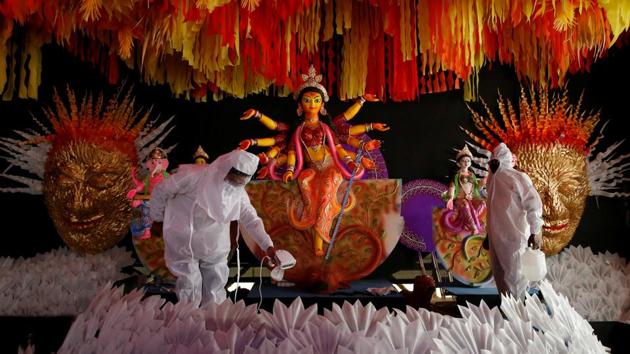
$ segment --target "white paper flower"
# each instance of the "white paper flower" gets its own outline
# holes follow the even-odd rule
[[[630,301],[630,275],[627,271],[628,265],[625,259],[609,252],[602,254],[594,254],[589,246],[585,248],[570,246],[557,256],[547,258],[548,273],[547,278],[560,293],[566,296],[577,312],[588,320],[595,321],[611,321],[620,320]]]
[[[410,353],[421,354],[426,353],[430,353],[432,348],[434,347],[433,338],[437,338],[438,334],[438,329],[426,331],[425,326],[422,319],[418,319],[408,324],[405,319],[397,316],[390,319],[389,323],[378,323],[375,337],[387,342],[392,348],[399,349],[405,349]]]
[[[132,264],[133,260],[130,253],[122,248],[113,248],[97,255],[80,255],[65,248],[61,248],[26,259],[22,258],[15,259],[5,258],[0,258],[0,268],[2,275],[0,279],[0,315],[9,316],[50,316],[77,315],[85,310],[94,297],[104,285],[126,277],[119,271],[122,267]]]
[[[269,313],[265,311],[261,313],[264,320],[264,325],[269,334],[281,340],[287,337],[291,330],[302,330],[306,324],[316,316],[317,316],[317,306],[315,305],[305,309],[300,298],[297,298],[288,308],[284,304],[277,300],[274,303],[273,312]]]
[[[314,353],[321,354],[336,353],[338,346],[348,347],[352,347],[353,341],[356,337],[352,336],[350,332],[346,331],[343,327],[334,325],[328,321],[310,321],[301,331],[293,330],[285,340],[294,348],[299,350],[311,347]]]
[[[443,315],[438,313],[429,311],[423,308],[415,309],[409,306],[406,307],[406,312],[402,312],[402,311],[398,309],[394,309],[396,316],[402,318],[406,323],[410,323],[420,319],[423,324],[424,330],[428,331],[439,328],[448,324],[452,319],[452,317]]]
[[[478,307],[467,302],[467,307],[459,306],[460,313],[465,320],[474,322],[479,325],[485,324],[492,328],[495,334],[504,327],[504,320],[498,308],[497,307],[490,309],[483,300]]]
[[[266,335],[264,331],[258,332],[249,326],[242,330],[237,325],[233,325],[228,331],[218,331],[214,332],[214,337],[218,345],[222,349],[227,349],[232,353],[243,353],[246,347],[257,348],[265,339]]]
[[[265,338],[261,344],[256,348],[249,346],[249,345],[244,348],[243,354],[277,354],[278,350],[275,344],[275,343],[270,340]]]
[[[357,332],[350,334],[355,337],[352,341],[352,347],[338,346],[337,354],[371,353],[403,354],[408,354],[409,352],[406,348],[398,349],[393,348],[389,342],[381,340],[378,338],[374,338],[364,337],[362,333]]]
[[[567,298],[561,294],[556,293],[550,283],[543,281],[540,286],[542,292],[547,306],[541,305],[540,300],[536,297],[528,297],[525,305],[532,320],[532,325],[542,331],[548,336],[554,336],[561,339],[568,347],[571,352],[587,353],[604,352],[604,348],[593,333],[593,329],[587,321],[574,310],[569,303]],[[551,316],[547,312],[547,307],[552,312]]]
[[[243,301],[239,301],[236,303],[232,303],[229,299],[220,304],[210,303],[202,307],[205,319],[205,325],[207,330],[215,331],[219,330],[226,331],[230,329],[234,324],[243,329],[249,326],[256,329],[263,325],[260,318],[257,313],[257,310],[255,305],[246,306]]]
[[[164,333],[164,342],[168,344],[176,344],[183,345],[187,347],[191,347],[198,342],[201,344],[202,338],[209,334],[205,329],[204,323],[196,321],[191,317],[181,320],[177,319],[171,322],[168,327],[170,329]],[[203,342],[210,343],[211,341],[207,339]]]
[[[378,323],[383,322],[387,323],[391,315],[386,307],[378,310],[369,302],[365,307],[357,300],[353,305],[346,301],[341,307],[334,303],[331,310],[324,309],[324,317],[331,322],[336,325],[342,324],[346,326],[351,333],[359,332],[368,337],[372,336],[377,328]]]
[[[539,346],[534,342],[542,343],[532,326],[530,322],[518,321],[504,321],[504,326],[497,335],[497,337],[502,343],[506,344],[512,342],[517,349],[514,352],[524,353],[532,350]]]
[[[188,303],[170,304],[155,296],[144,299],[142,291],[134,291],[124,296],[121,289],[103,288],[83,313],[75,319],[59,352],[64,353],[114,352],[121,353],[269,353],[273,354],[368,353],[516,353],[600,353],[605,350],[593,333],[592,327],[573,309],[564,295],[558,294],[548,282],[544,281],[540,286],[546,303],[528,295],[524,301],[504,296],[501,309],[508,319],[503,319],[496,308],[489,308],[484,302],[479,306],[460,307],[463,318],[454,318],[408,307],[406,313],[399,311],[393,317],[387,309],[377,310],[370,304],[364,306],[359,303],[336,306],[325,317],[317,315],[317,304],[305,309],[300,299],[296,300],[288,307],[279,302],[275,302],[273,312],[251,313],[249,308],[242,303],[233,304],[229,302],[197,308]],[[235,321],[226,329],[230,317],[223,313],[234,313]],[[250,319],[250,324],[242,328],[244,318]],[[591,305],[596,309],[606,300]],[[209,321],[214,330],[207,328]]]
[[[492,328],[485,324],[474,324],[474,321],[470,321],[459,320],[451,323],[449,328],[445,328],[440,331],[440,338],[434,340],[436,345],[436,349],[443,353],[478,353],[484,350],[492,350],[497,353],[504,353],[506,349],[501,343],[496,340]]]

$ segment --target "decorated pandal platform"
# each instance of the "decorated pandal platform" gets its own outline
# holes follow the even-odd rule
[[[402,228],[400,209],[401,181],[397,180],[361,180],[352,184],[353,206],[346,209],[340,224],[335,242],[330,251],[330,256],[327,260],[325,255],[317,255],[312,246],[314,237],[309,229],[299,230],[291,227],[287,207],[296,199],[301,199],[297,184],[287,185],[272,181],[252,182],[247,188],[251,201],[264,221],[276,248],[286,250],[295,256],[298,261],[295,267],[285,272],[285,279],[302,288],[310,289],[316,292],[331,292],[341,287],[347,287],[351,281],[358,280],[372,273],[389,255],[398,241]],[[250,237],[245,233],[245,240],[248,246],[259,258],[262,254]],[[342,200],[342,194],[346,190],[343,183],[338,192],[338,200]]]

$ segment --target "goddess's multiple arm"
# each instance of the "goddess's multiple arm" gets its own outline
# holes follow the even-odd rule
[[[354,118],[366,101],[374,102],[379,100],[373,95],[367,94],[357,99],[344,113],[334,119],[334,123],[339,133],[339,141],[358,149],[361,145],[365,151],[371,151],[381,146],[381,140],[371,140],[367,142],[358,137],[373,130],[386,131],[390,129],[387,124],[381,123],[368,123],[352,125],[347,122]],[[360,162],[364,168],[371,169],[377,168],[375,163],[367,157],[363,157]],[[355,161],[355,154],[346,152],[345,155],[351,161]],[[348,166],[352,168],[353,166]]]
[[[291,180],[295,177],[297,157],[295,150],[288,141],[291,137],[287,136],[289,129],[288,125],[277,121],[253,109],[247,109],[239,119],[247,120],[253,117],[257,118],[264,126],[273,131],[277,130],[278,134],[272,137],[248,139],[240,141],[239,148],[245,150],[253,146],[269,147],[268,150],[259,154],[261,164],[265,165],[258,174],[258,178],[263,178],[273,173],[276,168],[287,165],[282,178],[285,182]],[[387,124],[379,123],[368,123],[353,125],[347,123],[356,116],[365,101],[377,101],[376,96],[367,94],[358,99],[344,112],[332,121],[340,135],[335,136],[334,148],[337,156],[352,170],[356,169],[355,154],[347,151],[342,146],[342,142],[357,149],[362,146],[364,150],[369,151],[379,148],[382,143],[378,140],[372,140],[365,142],[360,136],[372,130],[385,131],[390,129]],[[365,168],[372,169],[377,166],[370,159],[363,157],[360,164]]]

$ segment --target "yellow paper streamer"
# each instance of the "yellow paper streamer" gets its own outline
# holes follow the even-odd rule
[[[7,83],[8,78],[6,73],[7,71],[7,67],[13,60],[8,58],[10,51],[10,39],[12,35],[13,24],[0,18],[0,94]]]
[[[630,1],[624,0],[599,0],[598,2],[601,7],[605,9],[608,20],[610,24],[613,35],[614,36],[611,42],[611,46],[616,41],[619,35],[630,28]]]
[[[370,34],[369,12],[374,10],[365,6],[356,6],[352,20],[352,29],[344,37],[344,44],[342,52],[342,62],[341,75],[339,85],[339,97],[343,100],[356,97],[363,94],[365,91],[368,69],[368,62],[367,64]]]

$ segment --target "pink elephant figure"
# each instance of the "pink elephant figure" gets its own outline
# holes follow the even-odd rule
[[[144,178],[138,178],[136,167],[132,168],[132,178],[136,187],[128,192],[127,197],[132,200],[130,205],[134,208],[140,207],[142,217],[132,220],[131,226],[132,236],[137,237],[142,240],[147,239],[151,237],[150,228],[151,230],[152,221],[148,215],[149,207],[149,199],[154,187],[170,175],[166,170],[169,164],[166,152],[160,148],[156,148],[149,153],[149,158],[143,163],[149,172]]]

